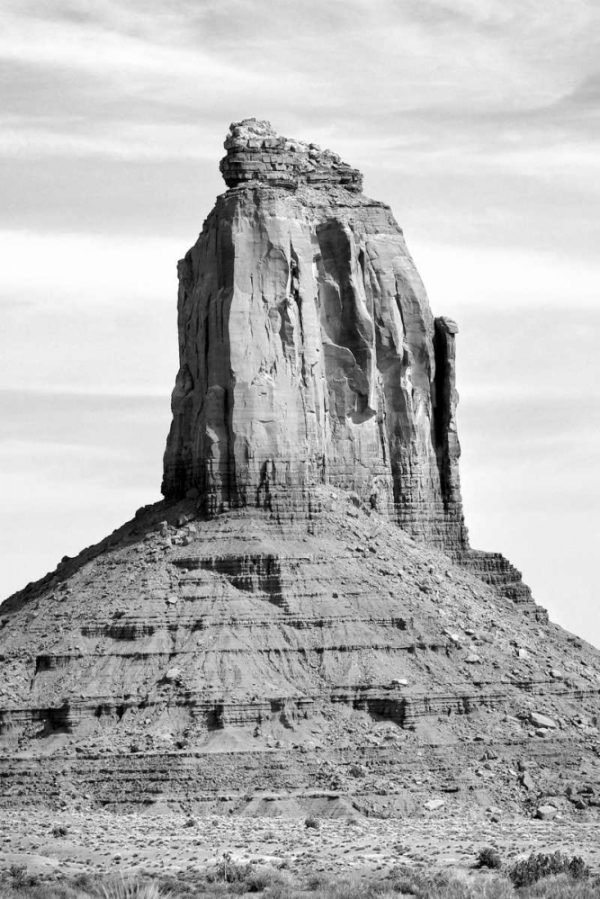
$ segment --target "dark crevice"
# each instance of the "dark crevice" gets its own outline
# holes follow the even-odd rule
[[[449,454],[448,437],[451,415],[451,392],[450,375],[448,367],[447,339],[446,335],[436,320],[433,341],[435,364],[435,374],[433,386],[433,441],[439,474],[442,499],[446,508],[449,498]]]

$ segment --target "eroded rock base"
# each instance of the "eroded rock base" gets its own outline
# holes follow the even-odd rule
[[[191,501],[148,507],[112,536],[4,603],[1,618],[0,792],[4,805],[41,802],[55,806],[83,801],[119,810],[164,804],[173,808],[193,806],[197,813],[263,814],[269,806],[305,810],[317,796],[343,811],[390,815],[413,814],[433,797],[452,805],[488,803],[534,814],[543,796],[565,815],[594,815],[600,791],[598,719],[600,692],[600,653],[550,623],[502,556],[474,553],[461,563],[420,544],[351,494],[324,488],[315,498],[320,514],[283,521],[261,511],[237,511],[203,520]]]

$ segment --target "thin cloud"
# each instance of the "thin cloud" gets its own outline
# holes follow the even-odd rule
[[[111,26],[110,20],[100,23],[93,20],[38,18],[23,13],[19,6],[5,12],[0,40],[0,57],[14,62],[35,64],[41,68],[54,66],[109,78],[119,82],[121,91],[134,91],[140,86],[137,77],[155,79],[170,73],[171,81],[203,78],[217,81],[221,91],[234,91],[241,78],[251,82],[259,77],[236,65],[222,60],[201,47],[193,48],[164,43],[164,32],[158,32],[159,24],[155,19],[152,34],[135,35]]]
[[[459,245],[441,245],[414,239],[411,243],[413,253],[428,289],[434,308],[455,309],[457,316],[464,307],[480,305],[484,295],[487,308],[500,310],[563,309],[568,301],[580,309],[597,310],[600,279],[600,264],[597,260],[554,252],[541,252],[523,248],[466,247]],[[572,296],[576,284],[576,295]]]
[[[198,161],[214,162],[216,156],[223,152],[218,141],[208,139],[204,129],[198,125],[170,123],[144,123],[130,124],[119,121],[105,122],[100,125],[89,125],[83,134],[73,129],[48,129],[40,125],[22,124],[14,119],[5,120],[0,125],[0,154],[10,157],[14,156],[40,158],[48,155],[106,157],[115,159],[144,161],[192,159]]]
[[[538,0],[521,3],[517,12],[500,2],[462,3],[425,2],[398,5],[390,0],[298,4],[282,0],[274,17],[271,4],[223,0],[221,4],[179,2],[168,6],[149,3],[142,16],[133,2],[102,2],[86,13],[64,1],[51,4],[13,2],[6,8],[0,40],[0,58],[16,67],[12,88],[25,108],[30,101],[30,115],[4,136],[4,152],[29,152],[35,142],[39,153],[100,153],[146,157],[155,143],[131,132],[129,116],[154,133],[159,154],[174,151],[176,140],[169,136],[168,123],[176,119],[201,146],[203,137],[213,141],[224,120],[253,113],[276,119],[279,127],[300,138],[308,121],[333,142],[358,119],[368,121],[375,135],[384,137],[398,129],[414,130],[419,115],[442,126],[445,115],[463,116],[463,133],[472,134],[491,115],[518,115],[568,102],[583,83],[593,83],[595,64],[592,33],[595,11],[587,0],[573,0],[567,17],[561,4]],[[61,127],[48,120],[48,91],[41,86],[56,81],[57,107],[64,109]],[[190,153],[185,134],[181,132],[181,154]],[[449,134],[436,133],[432,143],[442,144]],[[431,134],[423,127],[423,140],[432,145]],[[19,91],[19,78],[29,86]],[[325,38],[335,32],[335,43]]]
[[[228,122],[250,115],[270,119],[281,133],[329,146],[365,170],[367,193],[391,203],[427,285],[434,313],[456,315],[460,324],[458,366],[465,505],[474,545],[505,550],[536,586],[539,600],[574,617],[573,570],[577,575],[582,622],[589,628],[597,522],[597,492],[584,490],[596,481],[599,365],[596,350],[599,269],[597,261],[598,183],[598,5],[596,0],[402,0],[281,0],[276,4],[243,0],[139,0],[5,0],[0,33],[0,76],[4,98],[0,135],[0,189],[2,193],[0,294],[4,322],[0,383],[14,390],[12,401],[0,395],[6,431],[14,440],[0,477],[5,517],[3,591],[14,589],[117,526],[138,506],[157,497],[162,453],[169,419],[168,397],[177,367],[175,263],[192,242],[223,183],[216,168]],[[101,466],[96,449],[86,458],[85,446],[100,447],[111,465]],[[51,468],[44,467],[44,445],[52,445]],[[56,443],[68,444],[68,465],[64,462]]]

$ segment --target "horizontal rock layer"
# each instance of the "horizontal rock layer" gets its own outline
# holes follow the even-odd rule
[[[530,744],[535,712],[560,723],[551,745],[557,758],[570,740],[587,764],[600,692],[600,655],[553,626],[527,596],[511,600],[447,557],[416,542],[368,505],[358,507],[344,492],[321,487],[316,492],[320,513],[310,522],[279,521],[254,509],[199,519],[191,501],[148,508],[108,539],[4,604],[0,621],[0,776],[4,804],[34,801],[36,788],[47,802],[62,802],[66,781],[94,801],[120,809],[159,801],[197,803],[200,810],[246,809],[249,793],[298,791],[302,807],[309,807],[311,789],[334,789],[366,811],[382,807],[381,781],[393,811],[396,781],[423,780],[411,767],[416,751],[432,753],[429,777],[439,790],[457,781],[464,792],[477,782],[477,734],[494,734],[493,747],[512,759],[548,750]],[[404,784],[396,812],[421,796],[420,783]],[[347,774],[352,764],[366,767],[364,778]],[[314,769],[322,766],[329,773],[315,782]],[[509,796],[504,786],[496,786],[498,802]]]
[[[322,150],[314,143],[308,144],[277,135],[268,122],[248,119],[232,125],[225,143],[227,154],[221,161],[220,170],[228,187],[235,187],[252,181],[293,190],[303,184],[315,187],[329,188],[337,184],[349,191],[358,192],[362,191],[362,174],[342,161],[338,155],[328,150]]]
[[[470,550],[462,513],[458,461],[455,323],[433,317],[420,279],[389,207],[362,196],[360,175],[330,152],[277,137],[266,123],[247,120],[232,127],[221,168],[231,189],[218,199],[196,244],[181,262],[178,314],[180,367],[172,400],[173,420],[164,460],[164,502],[138,510],[133,520],[0,606],[0,803],[98,803],[120,810],[160,803],[206,811],[271,814],[275,810],[329,808],[328,813],[403,814],[418,808],[434,789],[467,811],[470,800],[526,808],[537,789],[558,794],[567,812],[590,814],[600,785],[600,653],[550,623],[512,565],[499,554]],[[584,799],[565,780],[586,776]]]
[[[419,812],[432,795],[444,798],[445,811],[471,817],[478,807],[495,806],[513,816],[517,811],[534,810],[538,795],[551,795],[564,818],[571,814],[591,821],[598,815],[598,768],[590,767],[589,740],[578,734],[572,743],[563,734],[539,741],[533,756],[527,739],[513,739],[495,744],[473,740],[434,743],[407,732],[400,743],[389,739],[391,731],[382,722],[374,744],[332,751],[272,748],[267,753],[249,749],[205,755],[185,750],[120,754],[110,752],[80,753],[36,762],[30,758],[16,758],[9,765],[0,757],[0,808],[44,803],[53,806],[99,806],[119,812],[157,807],[183,809],[194,814],[297,815],[317,807],[319,816],[373,815],[377,817],[405,816]],[[528,768],[532,790],[525,787],[519,765]],[[571,800],[565,793],[565,784],[574,784]],[[497,726],[503,719],[492,712],[489,717]],[[583,784],[592,788],[588,794],[577,792]],[[481,762],[489,752],[493,762]]]

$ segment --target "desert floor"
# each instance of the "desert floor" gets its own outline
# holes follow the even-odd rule
[[[581,855],[595,873],[600,873],[600,840],[597,822],[580,823],[569,820],[538,821],[522,818],[492,822],[488,820],[440,817],[401,819],[333,819],[320,821],[318,828],[306,827],[304,820],[277,817],[263,818],[224,817],[188,818],[180,814],[114,814],[96,811],[60,812],[29,808],[25,810],[2,810],[0,826],[0,871],[13,865],[26,866],[31,873],[72,875],[80,872],[172,874],[206,872],[229,852],[232,861],[268,865],[301,875],[357,872],[383,876],[400,864],[439,869],[471,869],[481,848],[495,846],[505,862],[535,851],[557,851]]]

